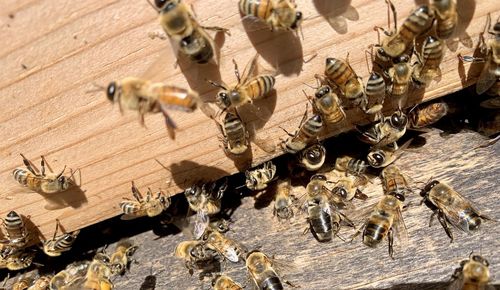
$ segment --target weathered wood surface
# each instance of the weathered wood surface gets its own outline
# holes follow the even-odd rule
[[[168,140],[161,115],[146,117],[147,128],[140,127],[134,111],[122,115],[108,103],[103,93],[87,93],[95,83],[103,85],[114,79],[143,75],[154,62],[161,61],[166,64],[164,70],[156,79],[180,85],[190,85],[208,99],[216,92],[203,81],[206,76],[231,82],[234,78],[231,59],[235,58],[242,66],[258,51],[269,66],[277,67],[282,74],[277,77],[276,95],[261,103],[274,111],[268,121],[254,120],[260,137],[276,140],[284,134],[279,125],[293,131],[303,114],[306,100],[302,95],[303,82],[314,83],[313,74],[322,72],[326,56],[344,57],[350,51],[350,62],[359,75],[367,78],[364,49],[378,40],[373,25],[386,26],[386,6],[378,1],[344,1],[334,8],[328,6],[327,1],[297,1],[307,19],[303,24],[304,39],[299,41],[290,34],[275,34],[264,31],[245,32],[237,8],[237,1],[192,1],[198,18],[205,25],[218,25],[231,29],[231,36],[222,40],[220,70],[210,66],[199,69],[180,60],[179,68],[173,68],[174,57],[167,41],[152,41],[147,36],[148,32],[159,30],[156,12],[144,1],[8,1],[0,3],[0,38],[4,44],[0,49],[0,97],[3,105],[0,110],[0,158],[0,182],[3,199],[0,205],[0,216],[13,209],[30,217],[44,235],[52,235],[55,219],[59,218],[69,231],[118,215],[117,203],[130,195],[130,181],[134,179],[139,187],[162,187],[172,193],[178,192],[195,179],[214,179],[237,171],[235,164],[225,156],[220,147],[217,127],[200,112],[189,114],[178,112],[171,113],[181,128],[175,141]],[[460,78],[456,53],[470,54],[489,13],[496,19],[500,6],[499,1],[465,1],[458,1],[461,14],[459,33],[461,42],[450,44],[442,65],[443,80],[430,86],[422,99],[431,99],[459,89],[473,82],[473,78],[466,81]],[[71,190],[52,199],[66,208],[51,211],[44,208],[48,201],[38,194],[28,193],[13,180],[11,171],[22,164],[18,153],[23,153],[37,165],[41,154],[45,155],[54,170],[59,170],[65,165],[82,171],[82,191]],[[400,23],[415,6],[411,1],[396,1]],[[272,157],[253,145],[252,152],[254,165]],[[366,117],[356,114],[347,122],[360,122]],[[329,14],[337,17],[331,26],[326,20]],[[349,128],[331,128],[327,135]],[[154,159],[158,159],[171,170],[164,170]],[[308,63],[302,62],[317,53],[317,57]]]

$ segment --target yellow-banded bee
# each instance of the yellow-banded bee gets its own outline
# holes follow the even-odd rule
[[[457,25],[458,21],[458,14],[456,4],[454,0],[432,0],[431,7],[434,12],[436,20],[436,30],[437,36],[441,39],[446,39],[450,38],[453,34]]]
[[[444,46],[442,42],[438,39],[432,36],[428,36],[424,41],[422,54],[417,54],[419,60],[413,70],[412,79],[416,84],[420,84],[429,85],[432,80],[439,79],[441,76],[441,72],[440,65],[442,61],[444,54]]]
[[[114,286],[110,279],[112,274],[109,262],[109,257],[102,254],[97,254],[88,266],[87,272],[84,277],[78,277],[70,282],[68,285],[68,289],[95,289],[110,290],[114,288]]]
[[[30,234],[23,221],[24,217],[21,215],[14,211],[10,211],[4,219],[2,219],[3,225],[7,239],[0,242],[16,248],[21,248],[25,246],[29,242]]]
[[[403,203],[405,199],[404,195],[398,194],[392,192],[383,196],[379,202],[373,207],[372,211],[362,227],[363,232],[362,239],[364,244],[370,247],[376,247],[387,236],[389,253],[390,257],[393,258],[393,252],[394,238],[395,236],[403,242],[407,241],[407,236],[406,227],[401,212],[403,208]]]
[[[486,259],[479,255],[473,255],[472,253],[468,260],[465,260],[460,263],[460,267],[455,271],[453,275],[451,284],[448,289],[478,290],[481,289],[488,290],[492,290],[496,288],[492,285],[488,285],[490,278],[489,263]]]
[[[136,186],[134,182],[132,182],[132,188],[131,188],[133,195],[136,200],[131,200],[127,198],[119,204],[123,214],[121,218],[123,220],[128,220],[146,216],[152,217],[156,216],[160,214],[166,209],[170,206],[170,198],[167,197],[163,191],[159,191],[154,197],[152,191],[148,188],[145,199]]]
[[[428,183],[420,193],[423,198],[422,203],[424,203],[434,212],[431,217],[430,226],[434,216],[437,215],[440,223],[451,240],[451,243],[454,238],[450,227],[449,226],[450,224],[467,233],[470,233],[478,229],[481,224],[483,219],[487,220],[491,218],[481,214],[473,205],[472,202],[468,200],[448,185],[436,180],[433,180]]]
[[[426,5],[422,5],[412,12],[408,18],[407,17],[399,29],[389,32],[385,32],[387,37],[383,39],[381,47],[386,55],[394,58],[400,56],[404,53],[412,48],[415,38],[427,30],[428,30],[434,18],[433,10]],[[394,6],[388,1],[394,15],[395,28],[397,26],[395,14],[396,14]]]
[[[284,151],[294,154],[302,150],[307,146],[309,142],[318,137],[323,127],[323,121],[321,115],[313,115],[311,118],[307,119],[307,109],[300,123],[299,128],[293,135],[285,131],[290,137],[282,142],[282,147]]]
[[[180,87],[158,83],[154,83],[150,81],[133,77],[128,77],[118,81],[114,81],[110,82],[106,90],[107,98],[113,103],[118,103],[121,112],[125,109],[138,111],[141,125],[144,125],[144,115],[147,113],[155,113],[162,112],[165,117],[167,128],[172,139],[175,136],[174,131],[177,127],[173,120],[168,116],[167,109],[174,109],[188,112],[192,112],[198,107],[200,100],[198,93],[189,89],[185,89]]]
[[[24,290],[28,289],[33,282],[34,278],[35,277],[31,276],[21,275],[17,280],[11,287],[12,290]]]
[[[213,280],[212,282],[212,286],[214,290],[243,290],[243,287],[239,284],[232,280],[229,276],[223,275],[217,275]]]
[[[203,241],[206,242],[206,247],[215,251],[231,262],[237,263],[246,253],[248,251],[242,245],[232,239],[228,238],[223,234],[218,231],[208,229],[203,236]]]
[[[230,112],[227,112],[224,119],[223,125],[219,125],[222,133],[224,137],[223,142],[225,152],[236,155],[240,155],[244,153],[248,150],[249,146],[249,132],[247,131],[243,122],[239,116]]]
[[[35,280],[32,286],[31,286],[26,290],[49,290],[50,284],[50,283],[52,276],[50,275],[44,275]]]
[[[71,233],[65,233],[59,236],[56,236],[60,225],[60,221],[56,218],[56,228],[52,239],[44,241],[42,248],[45,254],[52,257],[60,256],[62,253],[70,250],[78,235],[80,231],[78,230]]]
[[[273,30],[295,30],[299,28],[303,19],[302,12],[296,10],[297,6],[293,0],[239,0],[239,10],[244,15],[257,18],[263,21]]]
[[[381,168],[386,167],[393,163],[401,156],[403,152],[411,143],[412,139],[411,139],[406,142],[399,148],[393,146],[397,143],[387,145],[383,147],[378,148],[374,148],[369,152],[367,156],[367,160],[369,165],[375,168]]]
[[[262,167],[260,168],[245,171],[246,181],[246,187],[251,190],[255,191],[260,190],[267,188],[268,184],[275,179],[276,169],[277,171],[276,165],[271,161],[267,161],[269,162],[264,163]]]
[[[225,111],[236,108],[264,97],[272,91],[276,80],[274,76],[270,74],[265,74],[254,76],[254,75],[257,70],[257,65],[258,55],[255,55],[253,59],[248,63],[244,70],[242,75],[240,76],[239,70],[236,61],[233,60],[235,68],[234,69],[237,80],[236,84],[229,86],[225,84],[220,84],[209,80],[210,84],[221,89],[216,96],[215,102],[219,108]]]
[[[50,289],[54,289],[61,290],[65,289],[72,281],[79,278],[83,278],[87,272],[88,268],[90,264],[90,261],[79,262],[73,263],[67,266],[64,270],[60,271],[53,276],[50,281]]]
[[[447,114],[449,110],[447,103],[443,102],[437,102],[435,103],[427,104],[418,106],[414,109],[409,112],[408,117],[409,120],[408,127],[412,129],[419,129],[434,124]]]
[[[280,182],[277,186],[274,202],[273,214],[280,220],[287,220],[292,218],[294,214],[293,209],[293,203],[291,191],[292,189],[289,178]]]
[[[327,58],[326,61],[325,71],[325,75],[329,82],[330,82],[339,88],[344,95],[354,106],[358,106],[362,108],[366,107],[366,96],[364,92],[364,88],[358,77],[348,62],[348,57],[345,61],[335,58]]]
[[[393,165],[390,165],[383,169],[380,175],[384,192],[384,194],[392,194],[398,198],[400,196],[404,197],[411,192],[411,190],[405,177],[397,166]]]
[[[204,27],[199,24],[189,6],[180,0],[155,0],[154,8],[159,12],[159,21],[163,29],[170,39],[174,47],[193,62],[201,64],[207,63],[212,60],[215,54],[214,49],[215,45],[213,40],[204,29],[227,32],[227,30],[219,27]],[[157,35],[149,35],[153,38]]]
[[[138,247],[134,245],[129,241],[122,241],[118,243],[114,252],[110,257],[111,271],[113,275],[123,275],[129,266],[131,259],[132,255],[134,254]]]
[[[345,172],[347,176],[347,174],[361,175],[367,171],[368,165],[364,160],[353,158],[355,157],[347,156],[341,156],[336,158],[335,165],[335,169],[341,172]]]
[[[304,149],[297,154],[298,164],[302,167],[309,171],[316,171],[320,169],[323,165],[325,161],[326,157],[326,149],[323,145],[318,143],[319,144],[314,144]]]
[[[50,172],[46,174],[45,169],[46,160],[42,155],[41,160],[41,171],[36,170],[32,166],[30,161],[22,154],[19,154],[23,157],[23,162],[26,168],[18,168],[14,169],[13,174],[15,180],[22,185],[32,190],[40,193],[51,194],[61,192],[67,190],[73,182],[73,180],[63,175],[66,167],[59,173],[53,173],[49,167]]]
[[[247,270],[255,285],[259,289],[266,289],[273,290],[284,289],[282,279],[278,273],[276,267],[277,266],[274,259],[272,259],[262,252],[257,250],[255,250],[248,253],[246,257],[246,266]]]
[[[405,54],[400,56],[393,59],[393,65],[389,68],[388,72],[388,76],[392,83],[388,90],[390,95],[392,99],[397,100],[399,107],[403,107],[406,100],[409,89],[411,82],[413,69],[410,63],[410,57]]]
[[[373,147],[378,148],[391,144],[395,142],[405,134],[407,126],[408,121],[408,117],[401,111],[395,111],[391,116],[385,117],[375,124],[370,127],[366,130],[362,131],[360,138],[363,142],[373,145]]]
[[[386,92],[386,86],[384,78],[379,73],[375,72],[371,72],[366,84],[365,91],[367,99],[366,105],[362,108],[365,113],[370,114],[378,114],[381,112],[385,98]]]
[[[308,98],[311,102],[315,111],[322,115],[323,119],[326,124],[335,124],[345,120],[346,116],[344,111],[340,104],[340,101],[337,95],[333,92],[331,87],[327,85],[323,85],[316,90],[314,98],[308,96]]]
[[[213,262],[217,254],[214,250],[207,248],[205,242],[194,240],[192,241],[184,241],[178,244],[175,249],[174,252],[175,257],[179,258],[184,260],[186,267],[189,271],[191,275],[195,269],[203,269]]]

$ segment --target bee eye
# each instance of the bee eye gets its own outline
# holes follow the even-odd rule
[[[155,6],[160,9],[164,6],[167,1],[168,0],[155,0]],[[171,4],[173,4],[172,2]]]
[[[404,195],[403,195],[399,193],[395,193],[394,196],[399,200],[403,202],[404,200],[405,202],[405,198]]]
[[[302,12],[296,12],[296,20],[301,20],[303,16]]]
[[[343,188],[342,188],[338,190],[338,192],[342,198],[347,198],[347,194],[348,195],[346,190]]]
[[[393,127],[397,128],[401,128],[405,126],[406,124],[406,118],[405,116],[401,116],[396,113],[391,116],[390,122]]]
[[[112,103],[114,100],[114,96],[116,92],[116,83],[113,81],[112,83],[111,81],[107,88],[106,95],[107,93],[107,97]]]
[[[376,154],[373,154],[373,156],[377,163],[380,164],[382,163],[384,159],[382,155],[378,153],[374,153]]]

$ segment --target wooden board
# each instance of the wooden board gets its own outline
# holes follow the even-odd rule
[[[0,109],[0,159],[0,182],[3,199],[0,205],[0,217],[12,209],[29,216],[44,235],[52,235],[55,219],[59,218],[67,230],[74,230],[119,214],[117,204],[124,197],[130,196],[130,181],[134,180],[139,187],[161,187],[173,194],[190,184],[195,179],[214,179],[237,171],[236,166],[221,150],[216,126],[200,112],[189,114],[178,112],[172,114],[180,128],[176,141],[168,140],[161,115],[146,117],[147,128],[140,127],[134,111],[121,115],[116,107],[111,106],[102,93],[89,93],[94,83],[104,85],[110,81],[128,76],[141,76],[158,60],[167,64],[157,79],[180,85],[189,85],[207,98],[213,97],[215,90],[206,84],[204,77],[234,81],[232,58],[242,66],[258,51],[268,67],[280,68],[276,86],[277,96],[262,103],[274,112],[268,121],[254,121],[261,138],[276,140],[285,136],[280,126],[294,131],[303,113],[306,101],[300,90],[308,89],[303,83],[314,83],[313,75],[323,71],[325,56],[343,57],[350,51],[350,62],[359,75],[366,79],[365,48],[378,40],[372,26],[386,26],[386,6],[376,1],[346,1],[333,8],[325,6],[327,1],[297,1],[306,18],[303,27],[304,38],[300,42],[289,34],[275,34],[264,31],[245,31],[238,12],[237,1],[192,1],[199,21],[205,25],[218,25],[231,29],[231,36],[222,40],[220,70],[209,66],[200,70],[181,61],[178,68],[174,68],[174,57],[168,41],[150,40],[147,36],[148,32],[159,30],[156,13],[146,1],[85,1],[76,3],[71,1],[7,1],[0,3],[0,37],[5,43],[0,49],[0,97],[3,105]],[[471,40],[477,42],[478,34],[483,28],[487,13],[492,13],[495,20],[500,8],[498,1],[468,1],[459,1],[459,10],[463,12],[459,32],[461,43],[451,44],[442,65],[442,80],[428,88],[424,95],[415,98],[428,100],[459,89],[472,83],[474,78],[464,81],[458,68],[456,53],[472,54]],[[37,165],[41,154],[45,155],[54,170],[60,170],[64,165],[81,170],[81,191],[71,190],[55,198],[59,203],[70,206],[56,210],[48,210],[43,207],[47,202],[38,194],[27,192],[12,179],[12,169],[22,165],[19,153],[23,153]],[[396,3],[400,23],[414,7],[414,2],[400,1]],[[253,165],[273,157],[253,145]],[[350,122],[356,123],[365,118],[359,114],[350,116]],[[332,128],[326,135],[350,128],[347,123],[343,128]],[[325,21],[326,15],[334,15],[336,22],[332,25]],[[170,171],[164,169],[154,160],[159,159]],[[315,54],[316,58],[306,64],[302,62]]]

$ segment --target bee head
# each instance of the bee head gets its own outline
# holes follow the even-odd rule
[[[421,196],[425,196],[426,194],[432,190],[432,188],[438,184],[439,184],[439,181],[435,180],[432,181],[428,183],[427,183],[423,190],[422,190],[420,194]]]
[[[222,109],[226,109],[230,107],[231,103],[231,101],[228,92],[225,90],[218,92],[216,99],[216,104]]]
[[[375,152],[373,153],[368,155],[368,160],[371,164],[373,166],[379,166],[383,163],[385,159],[383,155],[379,152]]]
[[[325,175],[320,174],[316,174],[312,176],[311,175],[310,181],[317,180],[326,181],[327,179]]]
[[[400,201],[403,202],[405,201],[405,197],[404,194],[401,193],[396,191],[391,191],[393,192],[388,193],[388,195],[392,195],[393,196]]]
[[[290,27],[293,30],[297,29],[300,25],[302,21],[303,17],[303,16],[302,12],[298,11],[297,11],[295,15],[295,19],[293,23]]]
[[[318,98],[320,98],[330,93],[331,92],[331,88],[330,87],[325,85],[326,86],[321,86],[315,93],[315,97]]]
[[[177,5],[176,6],[176,1],[166,0],[155,0],[154,3],[156,7],[157,8],[162,11],[165,12],[169,11],[175,8]]]
[[[406,115],[402,114],[404,113],[396,112],[391,116],[390,121],[391,126],[398,129],[403,129],[407,124],[407,120],[408,122]]]
[[[479,255],[472,255],[471,259],[476,262],[480,263],[486,266],[489,266],[489,262],[486,259]]]
[[[70,185],[69,179],[66,177],[62,175],[61,176],[57,178],[57,182],[59,183],[61,189],[64,190],[68,189]]]
[[[112,81],[113,82],[110,82],[107,88],[106,92],[108,100],[110,100],[112,102],[116,101],[115,100],[115,96],[117,89],[116,82]]]
[[[336,194],[340,195],[343,199],[346,199],[348,195],[348,193],[346,189],[342,186],[337,186],[339,187],[335,187],[333,190]]]

